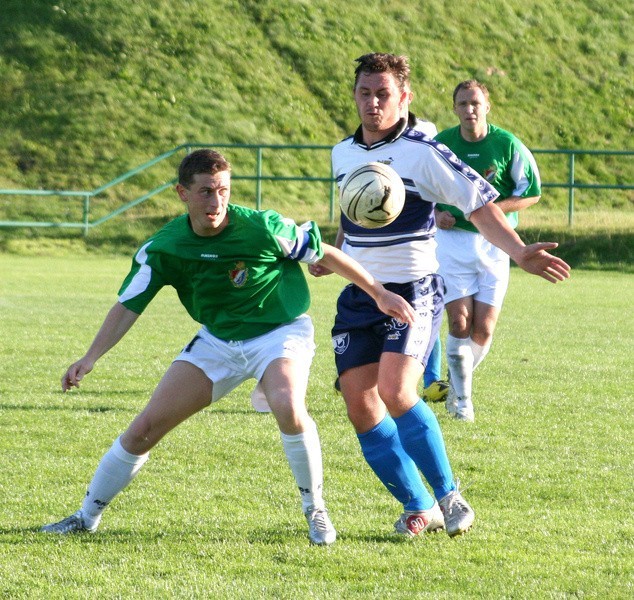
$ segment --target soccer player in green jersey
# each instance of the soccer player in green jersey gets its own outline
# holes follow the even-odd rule
[[[69,517],[43,527],[42,532],[63,534],[82,531],[95,532],[106,507],[132,480],[148,458],[150,449],[177,425],[250,378],[257,379],[279,427],[284,450],[299,489],[312,543],[325,546],[334,542],[337,534],[328,516],[322,494],[323,475],[320,442],[315,423],[307,412],[305,401],[309,365],[314,353],[313,326],[306,312],[309,306],[309,291],[300,263],[323,264],[367,291],[386,314],[412,324],[415,311],[405,300],[387,290],[363,268],[336,248],[322,243],[319,230],[314,222],[300,226],[273,211],[257,211],[229,203],[231,166],[221,154],[205,148],[191,153],[181,162],[176,190],[188,212],[170,222],[141,246],[121,287],[118,297],[85,355],[70,366],[62,378],[63,392],[78,386],[102,355],[120,341],[162,287],[173,286],[189,315],[202,327],[171,364],[145,407],[101,459],[80,509]]]
[[[473,421],[472,373],[488,353],[509,280],[509,256],[484,238],[474,224],[456,207],[446,204],[437,204],[435,213],[438,230],[436,235],[439,270],[445,281],[445,303],[449,330],[445,346],[452,387],[445,402],[449,414],[460,420]],[[510,226],[516,228],[518,221],[518,211],[535,204],[540,199],[541,187],[538,169],[531,153],[518,138],[509,132],[486,122],[490,108],[489,93],[485,85],[473,79],[459,83],[453,94],[453,109],[459,120],[459,125],[440,132],[435,139],[445,145],[495,187],[500,194],[495,203],[503,211]]]

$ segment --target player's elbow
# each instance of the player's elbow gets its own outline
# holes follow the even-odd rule
[[[497,213],[502,213],[501,209],[493,202],[488,202],[482,206],[477,208],[470,213],[466,214],[465,215],[469,221],[471,221],[474,225],[478,226],[478,223],[489,220]]]

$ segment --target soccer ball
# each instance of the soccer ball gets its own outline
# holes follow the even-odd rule
[[[403,209],[405,198],[405,188],[402,180],[395,170],[385,164],[377,162],[372,162],[362,165],[348,172],[342,182],[340,189],[340,204],[343,214],[351,221],[365,228],[379,228],[387,225],[395,220]]]

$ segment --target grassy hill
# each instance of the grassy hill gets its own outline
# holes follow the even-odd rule
[[[485,81],[492,91],[492,122],[514,131],[532,148],[629,149],[633,133],[634,61],[632,50],[634,12],[628,3],[603,4],[594,0],[495,0],[477,5],[469,1],[335,1],[201,0],[75,0],[55,5],[43,0],[4,0],[0,17],[0,188],[92,189],[184,142],[224,143],[333,144],[355,128],[358,121],[350,94],[355,57],[369,51],[388,51],[410,55],[415,96],[413,109],[442,128],[456,123],[451,111],[451,92],[457,81],[474,76]],[[327,156],[313,162],[291,155],[267,165],[271,174],[284,174],[287,169],[308,175],[329,173]],[[632,167],[604,170],[596,161],[577,165],[578,176],[592,182],[599,174],[606,183],[632,183]],[[170,215],[179,208],[164,200],[147,206],[147,215]],[[293,206],[298,194],[293,186],[285,186],[279,196],[280,209]],[[546,176],[561,181],[564,177],[564,165],[553,164]],[[128,197],[139,192],[147,182],[141,181],[118,193]],[[555,201],[565,201],[564,193],[547,195]],[[618,206],[632,205],[631,195]],[[171,168],[156,176],[173,176]]]

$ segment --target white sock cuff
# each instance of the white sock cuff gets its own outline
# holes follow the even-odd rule
[[[468,339],[471,346],[474,351],[474,352],[478,352],[489,351],[487,350],[491,347],[492,341],[493,340],[489,341],[486,345],[481,345],[477,343],[470,337]]]
[[[460,343],[461,339],[454,336],[449,333],[447,335],[446,345],[448,346],[454,344],[452,345],[457,345]]]
[[[126,463],[134,465],[142,465],[148,460],[149,456],[149,452],[142,455],[135,455],[128,452],[124,449],[122,445],[119,436],[114,442],[111,448],[111,450],[116,458]]]
[[[491,339],[485,346],[480,345],[473,341],[473,339],[469,338],[470,344],[474,358],[474,362],[473,369],[475,369],[483,360],[487,355],[491,347],[492,341]]]
[[[458,355],[473,354],[473,352],[470,338],[458,338],[448,334],[447,338],[446,347],[446,353],[451,354]]]
[[[313,436],[317,435],[317,426],[313,419],[309,419],[306,430],[298,434],[286,434],[280,431],[281,439],[285,442],[296,442],[303,441]]]

